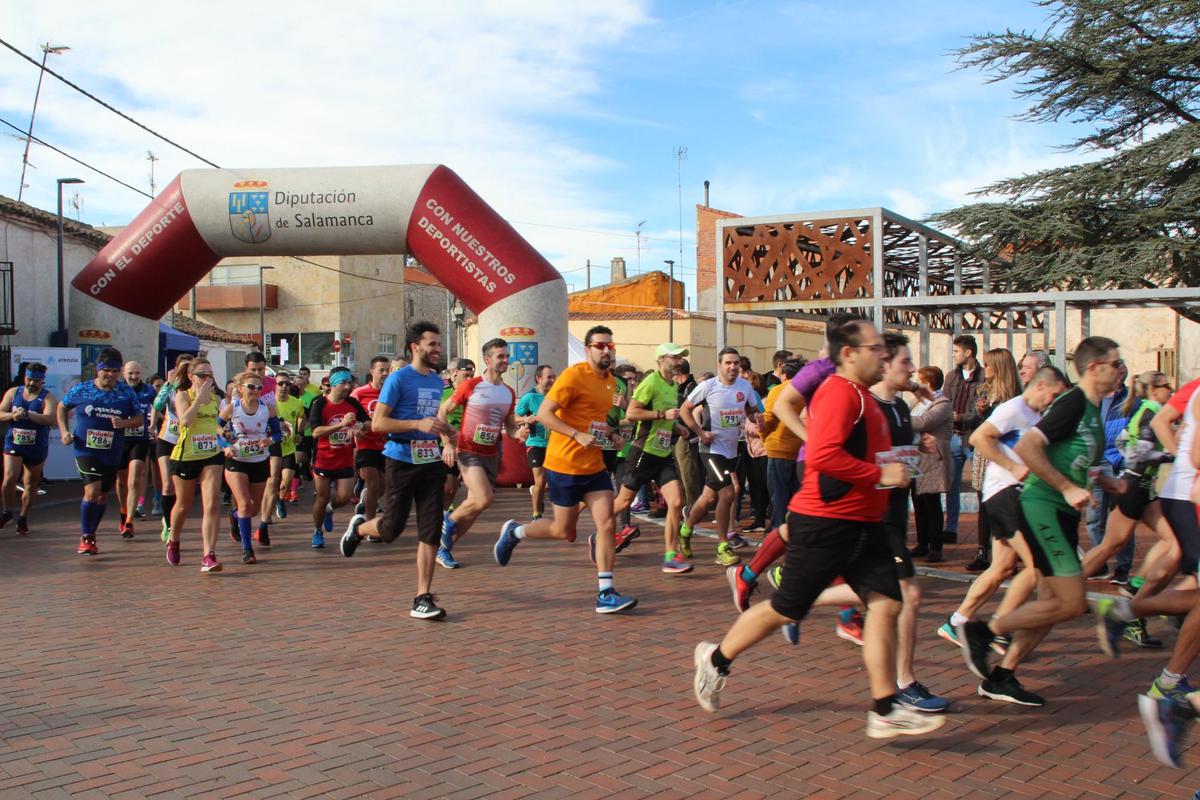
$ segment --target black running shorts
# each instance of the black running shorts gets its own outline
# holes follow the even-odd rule
[[[819,595],[840,575],[865,603],[869,594],[874,593],[901,602],[902,597],[892,545],[882,523],[815,517],[789,512],[787,519],[789,537],[786,547],[780,586],[771,600],[772,608],[782,616],[798,621],[804,618]]]
[[[1146,480],[1140,476],[1132,473],[1123,473],[1120,477],[1128,483],[1128,490],[1123,494],[1110,496],[1112,504],[1129,520],[1139,521],[1146,508],[1155,498],[1153,482]]]
[[[736,473],[737,459],[732,459],[713,453],[705,453],[701,452],[700,457],[703,468],[705,485],[717,491],[732,484],[732,476]]]
[[[127,437],[124,442],[121,463],[121,469],[127,468],[130,463],[134,461],[144,461],[150,456],[151,450],[151,443],[149,439],[143,438],[139,438],[131,439]]]
[[[636,492],[653,480],[660,488],[679,479],[678,472],[673,455],[660,456],[647,453],[636,447],[631,449],[626,461],[627,465],[621,482],[621,486]]]
[[[1180,572],[1184,574],[1196,574],[1200,555],[1200,523],[1197,519],[1196,505],[1189,501],[1159,497],[1164,515],[1171,527],[1180,546],[1182,553],[1180,564]]]
[[[382,471],[386,468],[383,452],[379,450],[357,449],[355,453],[355,461],[354,465],[356,470],[364,468],[376,469]]]
[[[532,469],[542,468],[544,463],[546,452],[546,447],[526,447],[526,457],[527,465]]]
[[[93,457],[87,456],[76,456],[77,469],[85,486],[89,484],[99,482],[101,486],[101,491],[106,493],[112,489],[115,484],[118,470],[117,466],[105,463]]]
[[[187,481],[193,481],[199,478],[204,469],[211,466],[223,467],[225,458],[223,453],[218,453],[203,460],[181,461],[171,459],[170,464],[170,474]]]
[[[989,523],[992,537],[999,540],[1008,541],[1017,533],[1026,530],[1026,523],[1020,504],[1020,485],[1012,485],[1001,490],[984,502],[983,507]]]
[[[240,461],[233,459],[225,459],[224,467],[227,472],[238,473],[247,475],[251,484],[264,483],[270,478],[270,460],[266,459],[261,461],[251,462]]]

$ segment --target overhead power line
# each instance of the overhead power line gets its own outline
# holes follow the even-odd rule
[[[51,69],[25,53],[15,46],[7,41],[0,39],[1,44],[27,61],[105,108],[161,140],[182,151],[213,167],[220,166],[215,163],[161,134],[127,114],[114,107],[105,101]]]

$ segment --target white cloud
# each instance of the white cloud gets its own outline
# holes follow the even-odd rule
[[[376,4],[360,9],[310,0],[306,2],[242,4],[222,2],[173,7],[123,3],[34,4],[10,20],[3,37],[33,56],[46,38],[72,46],[70,53],[50,57],[49,65],[159,131],[224,166],[301,166],[440,162],[449,165],[505,217],[600,229],[624,221],[585,188],[592,179],[618,166],[610,157],[563,136],[554,116],[606,114],[589,103],[602,86],[601,54],[650,22],[643,2],[624,0],[587,3],[512,1]],[[203,165],[49,78],[43,86],[35,134],[148,191],[146,150],[160,157],[156,171],[160,190],[179,170]],[[123,223],[140,211],[146,200],[34,144],[25,200],[44,208],[54,208],[55,177],[85,177],[86,222]],[[37,70],[11,53],[0,53],[0,109],[10,122],[26,125]],[[528,229],[527,236],[554,263],[582,263],[579,237],[566,231]],[[23,142],[9,138],[0,143],[0,192],[16,196]]]

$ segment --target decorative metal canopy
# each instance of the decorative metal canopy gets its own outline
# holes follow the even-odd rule
[[[919,331],[922,359],[927,359],[929,334],[980,331],[986,341],[992,333],[1006,335],[1011,350],[1013,334],[1023,333],[1030,342],[1034,331],[1048,333],[1047,311],[1054,311],[1058,354],[1066,352],[1066,309],[1081,309],[1086,332],[1091,308],[1200,306],[1200,288],[1018,292],[1009,280],[1010,263],[1002,259],[984,259],[958,239],[880,207],[873,208],[719,220],[716,226],[716,252],[720,254],[721,278],[718,299],[718,347],[724,346],[724,314],[742,313],[783,318],[822,319],[835,311],[857,311],[876,320],[882,327]]]

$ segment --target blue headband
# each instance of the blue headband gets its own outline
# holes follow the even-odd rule
[[[120,371],[123,367],[122,361],[117,360],[106,360],[97,363],[97,368],[105,370],[115,370]]]
[[[340,370],[331,374],[329,378],[331,388],[332,387],[351,380],[353,375],[348,371]]]
[[[26,377],[30,379],[39,380],[43,380],[46,375],[46,370],[33,370],[31,369],[26,371]]]

